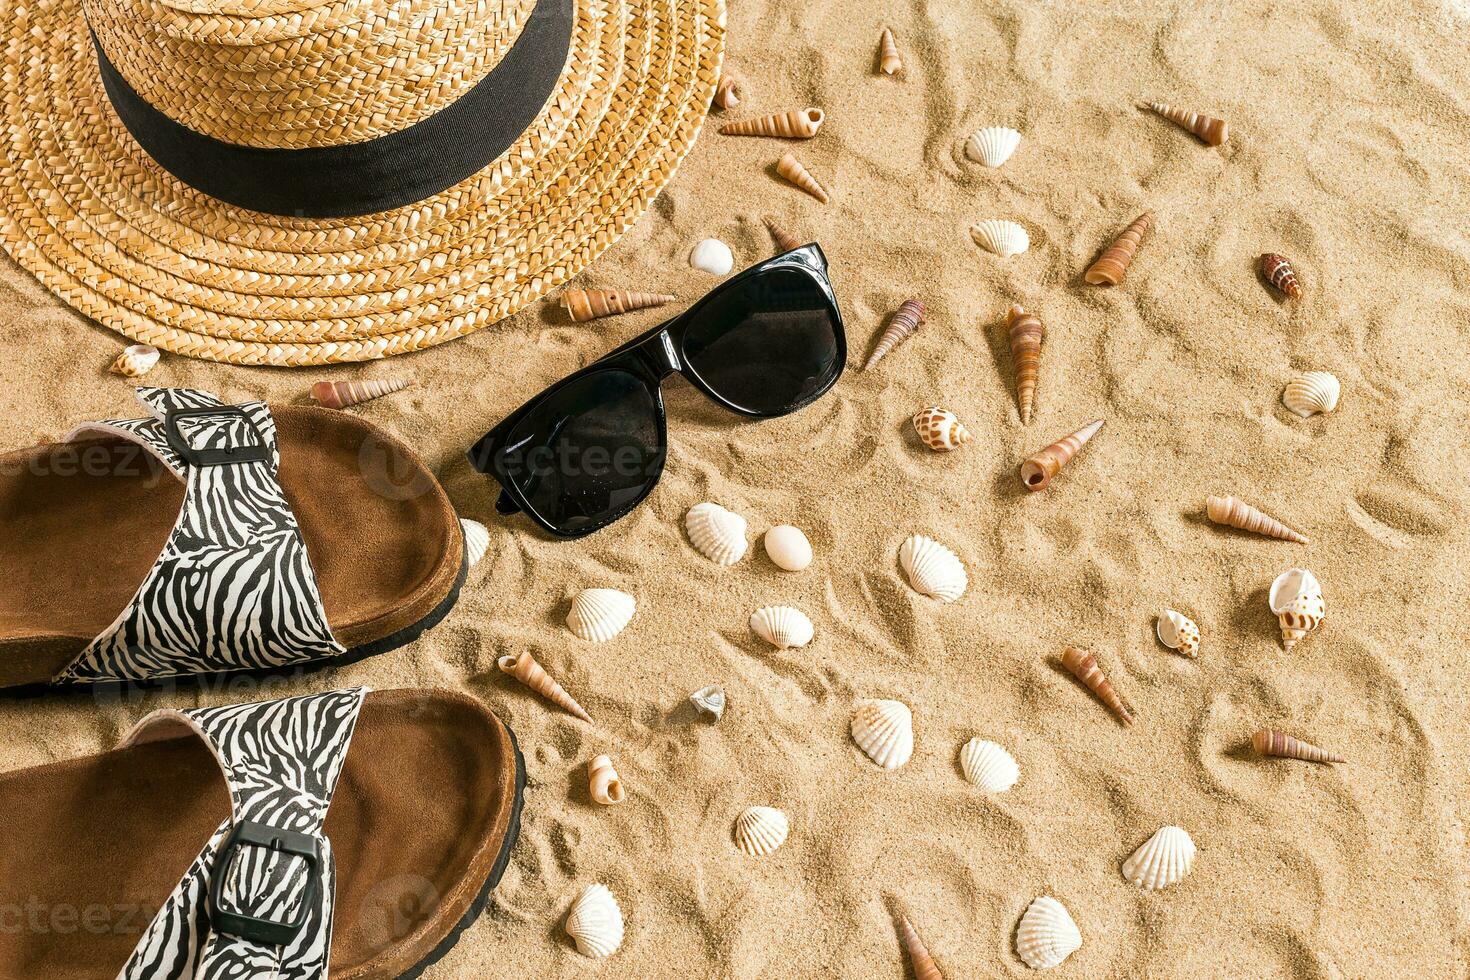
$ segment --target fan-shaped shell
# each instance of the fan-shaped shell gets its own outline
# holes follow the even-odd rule
[[[772,853],[784,844],[789,834],[789,822],[787,817],[780,809],[764,806],[752,806],[743,811],[735,821],[733,832],[735,843],[738,849],[749,856],[763,856]]]
[[[1186,831],[1176,826],[1163,826],[1122,864],[1122,874],[1126,879],[1142,888],[1152,890],[1165,888],[1180,881],[1190,872],[1197,852],[1194,842]]]
[[[122,351],[110,367],[111,372],[124,377],[135,378],[143,376],[157,364],[160,358],[160,351],[154,346],[143,344],[135,344],[127,347]]]
[[[566,919],[565,928],[580,952],[589,957],[600,958],[609,956],[621,946],[624,935],[624,923],[620,908],[611,891],[601,884],[594,884],[587,887],[573,904]]]
[[[875,763],[887,771],[899,768],[911,758],[914,744],[912,714],[907,705],[895,700],[874,700],[864,704],[855,712],[850,725],[851,736],[860,749]]]
[[[1030,245],[1029,236],[1025,228],[1012,221],[993,219],[987,219],[971,227],[971,235],[979,245],[1000,256],[1007,258],[1026,252]]]
[[[695,505],[686,514],[685,525],[692,544],[699,552],[717,564],[724,566],[733,565],[743,557],[748,547],[746,538],[747,522],[743,517],[717,504],[706,502]]]
[[[971,135],[965,144],[965,153],[972,160],[991,168],[998,168],[1011,157],[1018,147],[1022,137],[1021,133],[1008,127],[986,127]]]
[[[710,685],[691,694],[689,700],[697,710],[712,717],[717,721],[721,719],[727,703],[726,691],[719,685]]]
[[[958,556],[947,547],[924,535],[914,535],[905,541],[900,550],[900,562],[913,588],[922,594],[948,602],[953,602],[962,596],[968,584],[967,574]]]
[[[710,238],[701,241],[691,250],[689,262],[692,267],[717,276],[724,276],[730,272],[734,263],[733,253],[728,245],[718,239]]]
[[[1287,384],[1283,392],[1282,401],[1289,410],[1302,417],[1308,417],[1320,413],[1329,413],[1335,410],[1340,396],[1341,387],[1337,378],[1329,372],[1313,371],[1297,377]]]
[[[967,780],[986,792],[995,793],[1005,792],[1014,786],[1020,775],[1020,769],[1015,760],[1005,748],[994,742],[973,737],[963,745],[960,751],[960,765]]]
[[[608,588],[593,588],[583,590],[574,597],[567,618],[567,626],[579,638],[594,642],[605,642],[617,636],[630,622],[636,610],[636,601],[633,596],[620,590]]]
[[[789,606],[774,606],[759,608],[750,618],[750,627],[760,637],[778,648],[804,647],[813,638],[814,628],[809,618],[799,609]]]
[[[1165,609],[1158,619],[1156,625],[1156,632],[1160,642],[1167,647],[1192,658],[1197,657],[1200,644],[1201,635],[1198,627],[1191,619],[1172,609]]]
[[[468,519],[460,518],[460,523],[464,537],[464,545],[466,561],[471,568],[483,558],[489,547],[489,533],[487,528],[479,522]]]
[[[1017,954],[1026,965],[1035,969],[1049,969],[1057,966],[1082,945],[1082,936],[1075,922],[1065,907],[1057,900],[1043,895],[1034,900],[1028,907],[1018,925],[1015,941]]]
[[[808,567],[813,559],[813,549],[806,535],[797,527],[783,524],[770,528],[763,537],[764,547],[772,562],[780,568],[787,571],[801,571]]]
[[[1268,595],[1269,607],[1278,617],[1285,649],[1290,650],[1303,638],[1318,626],[1325,617],[1325,602],[1319,582],[1308,569],[1292,568],[1278,576],[1273,582]]]

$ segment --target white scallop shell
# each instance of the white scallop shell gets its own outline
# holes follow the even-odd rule
[[[464,537],[464,546],[466,559],[470,567],[478,564],[488,550],[489,542],[489,533],[487,528],[479,522],[469,519],[459,518]]]
[[[620,908],[611,891],[601,884],[594,884],[587,887],[573,904],[566,918],[565,928],[582,954],[595,958],[607,957],[618,950],[624,938],[624,923]]]
[[[1021,133],[1008,127],[986,127],[971,135],[965,145],[966,155],[972,160],[991,168],[998,168],[1009,159],[1018,147],[1021,140]]]
[[[781,810],[764,806],[754,806],[743,811],[735,821],[733,833],[736,845],[743,853],[752,856],[763,856],[772,853],[783,845],[789,834],[789,820]]]
[[[967,780],[986,792],[999,793],[1009,790],[1019,780],[1020,770],[1015,760],[1005,748],[994,742],[973,737],[963,745],[960,751],[960,765]]]
[[[566,620],[568,628],[579,638],[594,642],[604,642],[617,636],[630,622],[636,610],[636,599],[631,595],[616,589],[606,588],[591,588],[580,591],[574,598]]]
[[[865,703],[855,712],[850,725],[851,736],[860,749],[875,763],[887,771],[899,768],[911,758],[914,746],[912,714],[908,706],[896,700],[873,700]]]
[[[1331,413],[1336,407],[1340,396],[1341,386],[1337,378],[1328,372],[1314,371],[1297,377],[1287,384],[1283,392],[1282,400],[1286,407],[1301,417],[1309,417],[1318,413]]]
[[[1020,920],[1015,938],[1016,952],[1026,965],[1035,969],[1050,969],[1060,964],[1082,945],[1082,936],[1075,922],[1065,907],[1058,900],[1042,895],[1030,904]]]
[[[699,712],[712,716],[717,722],[721,719],[727,703],[726,693],[720,685],[710,685],[691,694],[689,700]]]
[[[135,344],[125,348],[110,367],[112,373],[131,378],[141,377],[156,366],[160,358],[160,351],[154,346],[143,344]]]
[[[813,558],[813,551],[810,543],[806,536],[800,529],[790,525],[782,524],[771,528],[764,534],[763,541],[766,552],[774,564],[785,571],[800,571],[809,566]]]
[[[719,565],[728,566],[735,564],[743,557],[748,547],[746,538],[747,522],[743,517],[715,503],[704,502],[694,506],[686,513],[685,524],[691,543],[702,554]]]
[[[901,547],[899,555],[900,561],[912,587],[922,594],[948,602],[953,602],[962,596],[968,584],[967,574],[958,556],[944,545],[924,535],[913,535]]]
[[[1122,864],[1122,875],[1132,883],[1148,890],[1165,888],[1183,879],[1191,870],[1198,850],[1188,832],[1176,826],[1163,826]]]
[[[1313,613],[1319,617],[1325,615],[1325,605],[1320,584],[1311,571],[1303,568],[1292,568],[1282,573],[1273,581],[1268,597],[1271,610],[1278,615],[1291,609],[1294,604],[1305,604],[1306,608],[1300,611]]]
[[[971,227],[971,235],[979,245],[1000,256],[1008,258],[1025,252],[1029,247],[1029,236],[1025,228],[1015,222],[995,219],[987,219]]]
[[[749,623],[752,630],[760,637],[778,648],[803,647],[812,640],[815,630],[809,618],[799,609],[787,605],[759,608],[750,618]]]
[[[689,260],[692,267],[719,276],[727,275],[733,267],[734,261],[732,252],[728,245],[717,239],[711,238],[700,241],[691,252]]]
[[[1158,619],[1156,625],[1156,634],[1163,645],[1194,659],[1198,655],[1201,637],[1199,628],[1191,619],[1172,609],[1165,609]]]

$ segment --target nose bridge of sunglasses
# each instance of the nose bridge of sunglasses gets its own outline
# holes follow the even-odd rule
[[[683,365],[673,339],[668,330],[664,329],[637,348],[637,354],[643,362],[660,380],[680,371]]]

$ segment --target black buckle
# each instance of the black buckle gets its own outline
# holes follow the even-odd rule
[[[248,820],[243,820],[235,824],[218,853],[211,874],[208,898],[208,911],[212,928],[216,931],[265,945],[284,946],[294,940],[301,931],[317,901],[322,853],[321,840],[315,836],[287,830]],[[257,846],[282,854],[300,858],[307,863],[307,877],[299,910],[293,922],[279,922],[221,908],[221,897],[232,853],[241,845]]]
[[[205,407],[177,409],[167,412],[163,418],[165,439],[169,446],[191,466],[201,467],[269,461],[270,453],[263,436],[248,415],[238,406]],[[207,417],[233,418],[244,422],[255,438],[255,445],[229,446],[221,448],[196,449],[187,442],[178,426],[181,420]]]

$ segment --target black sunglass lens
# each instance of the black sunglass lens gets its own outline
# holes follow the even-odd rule
[[[713,392],[746,411],[765,415],[780,414],[804,403],[828,387],[841,371],[837,321],[824,293],[809,275],[790,269],[775,269],[724,288],[689,322],[682,351],[687,365]]]

